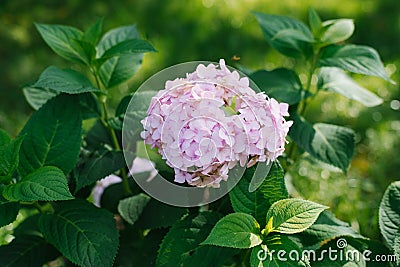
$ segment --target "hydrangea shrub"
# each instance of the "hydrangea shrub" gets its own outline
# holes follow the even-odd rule
[[[132,77],[140,67],[144,53],[157,52],[150,43],[140,38],[135,26],[131,25],[116,28],[102,34],[102,20],[97,21],[84,32],[71,26],[35,24],[43,39],[55,53],[74,64],[79,64],[86,72],[52,66],[43,71],[37,81],[23,89],[26,99],[35,111],[17,137],[13,138],[0,129],[0,227],[12,224],[12,240],[5,240],[0,247],[0,266],[173,266],[363,266],[375,263],[353,258],[332,259],[324,256],[327,249],[335,249],[344,255],[369,251],[369,260],[378,255],[393,255],[393,260],[384,262],[391,266],[399,266],[400,246],[400,186],[398,182],[391,184],[383,196],[379,211],[379,224],[384,243],[367,239],[329,212],[326,206],[306,200],[290,198],[285,183],[284,174],[295,160],[301,160],[304,153],[319,161],[344,172],[348,169],[354,150],[354,133],[350,128],[320,122],[312,124],[305,119],[306,107],[320,91],[337,93],[368,106],[379,105],[382,101],[379,97],[357,84],[348,73],[378,76],[389,81],[377,51],[370,47],[345,43],[355,30],[352,20],[342,19],[323,21],[312,8],[309,13],[309,25],[290,17],[254,13],[269,46],[286,56],[296,58],[309,68],[306,82],[302,83],[293,69],[258,70],[247,74],[249,78],[226,66],[223,59],[217,64],[200,65],[186,76],[167,81],[162,89],[154,94],[146,93],[124,96],[113,114],[108,111],[108,92]],[[147,181],[158,179],[161,172],[171,183],[188,188],[204,188],[206,192],[212,192],[230,181],[235,165],[245,168],[243,175],[228,194],[214,202],[190,208],[167,205],[148,194],[136,183],[136,179]],[[129,111],[142,122],[134,125],[134,134],[143,137],[142,142],[130,144],[136,158],[127,167],[122,144],[122,130]],[[302,256],[284,259],[275,251]],[[133,111],[128,109],[129,103],[137,95]],[[312,84],[312,77],[317,77],[318,84]],[[254,90],[253,80],[261,91]]]

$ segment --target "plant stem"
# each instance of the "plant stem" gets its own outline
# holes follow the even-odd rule
[[[104,126],[108,129],[111,139],[112,143],[114,147],[117,151],[121,151],[121,147],[114,129],[112,128],[108,122],[109,118],[106,104],[107,100],[107,99],[106,95],[100,95],[102,96],[98,97],[100,102],[101,102],[102,114],[100,120]],[[132,194],[132,192],[130,188],[126,170],[125,168],[120,169],[122,181],[123,189],[125,194],[128,195]],[[96,83],[99,89],[104,93],[105,93],[105,91],[101,85],[99,78],[96,71],[92,68],[92,74],[94,75]]]

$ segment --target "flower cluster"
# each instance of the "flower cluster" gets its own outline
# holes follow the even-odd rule
[[[283,153],[287,134],[292,123],[285,121],[284,116],[288,115],[288,103],[278,103],[275,99],[269,98],[263,93],[257,93],[249,87],[249,79],[245,77],[241,78],[236,71],[230,71],[225,65],[224,60],[220,60],[219,67],[213,64],[206,66],[202,64],[198,65],[195,72],[187,74],[186,78],[178,78],[172,81],[167,81],[164,89],[152,98],[146,119],[141,120],[145,130],[140,134],[146,143],[157,149],[168,165],[175,170],[175,182],[182,183],[186,182],[191,185],[200,187],[207,186],[218,187],[221,180],[228,180],[228,171],[238,164],[249,167],[257,162],[271,162]]]

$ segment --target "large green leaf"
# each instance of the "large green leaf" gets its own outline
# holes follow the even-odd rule
[[[346,97],[357,101],[368,107],[380,105],[383,101],[382,99],[373,93],[362,87],[349,77],[345,72],[338,68],[332,67],[324,67],[319,70],[318,75],[318,85],[319,89],[335,92],[342,95]]]
[[[307,259],[303,259],[303,253],[299,246],[298,246],[285,235],[276,234],[267,237],[265,241],[264,240],[265,245],[256,246],[252,249],[250,257],[250,263],[251,267],[283,266],[287,267],[292,266],[310,266],[307,261]]]
[[[97,46],[97,48],[99,56],[103,55],[104,52],[117,44],[127,40],[136,39],[140,38],[140,37],[135,24],[131,25],[125,26],[115,28],[111,30],[104,34],[104,35],[99,42]]]
[[[0,227],[2,227],[11,223],[15,220],[18,214],[19,210],[20,207],[19,202],[3,202],[5,203],[0,203]]]
[[[379,225],[380,229],[385,241],[389,246],[389,247],[393,248],[396,235],[398,235],[400,228],[400,181],[396,181],[389,185],[385,192],[380,205],[379,210]]]
[[[249,191],[249,185],[254,174],[253,172],[254,168],[248,169],[238,183],[229,193],[233,209],[237,212],[241,212],[249,214],[255,217],[262,227],[266,225],[266,215],[269,208],[274,202],[288,197],[288,193],[285,186],[284,177],[284,172],[278,161],[273,163],[273,164],[268,174],[260,186],[256,191],[252,192]]]
[[[156,266],[169,266],[173,267],[178,266],[197,266],[201,261],[201,266],[221,266],[227,258],[233,255],[237,251],[230,248],[215,247],[209,245],[199,246],[200,243],[205,240],[213,227],[221,217],[218,213],[212,212],[201,212],[198,214],[191,214],[185,217],[180,221],[173,225],[168,233],[163,240],[158,253],[156,264]]]
[[[289,56],[294,57],[309,56],[312,52],[312,48],[311,44],[314,40],[312,33],[306,25],[299,20],[284,16],[266,14],[255,12],[254,13],[262,29],[264,36],[269,44],[271,46],[283,54]]]
[[[57,92],[61,92],[71,94],[78,94],[88,92],[100,92],[100,90],[92,85],[92,83],[82,74],[76,71],[69,69],[60,69],[54,66],[50,66],[42,72],[37,82],[30,87],[37,88],[42,88],[46,90],[53,90]]]
[[[352,19],[339,19],[335,20],[331,20],[325,21],[322,24],[322,30],[323,32],[321,36],[320,41],[325,44],[332,44],[341,42],[346,40],[351,37],[354,31],[354,23]]]
[[[81,143],[81,118],[79,102],[79,97],[71,95],[59,95],[49,101],[30,117],[20,134],[25,136],[20,152],[20,163],[18,169],[19,173],[24,176],[41,167],[46,165],[55,166],[63,170],[65,174],[69,173],[73,168],[77,161]]]
[[[269,209],[266,217],[267,225],[265,229],[267,234],[272,232],[276,232],[288,234],[292,234],[302,232],[308,228],[316,221],[318,217],[321,212],[328,208],[328,207],[309,201],[300,199],[290,198],[288,199],[280,200],[274,203]]]
[[[263,91],[270,97],[277,99],[278,101],[287,103],[291,105],[299,102],[302,98],[301,91],[302,93],[302,86],[299,78],[295,72],[291,70],[283,68],[279,68],[271,71],[261,70],[255,72],[250,75],[250,77],[259,87]]]
[[[339,126],[321,123],[319,123],[312,125],[303,118],[295,114],[291,118],[294,122],[293,126],[290,128],[289,135],[298,145],[316,159],[323,162],[340,169],[344,172],[347,170],[354,152],[354,133],[351,129]]]
[[[2,129],[0,129],[0,146],[3,146],[9,144],[11,141],[11,139],[7,132],[6,132]]]
[[[253,247],[263,243],[260,234],[260,227],[258,223],[254,217],[248,214],[244,213],[233,213],[229,214],[218,221],[207,238],[202,244],[209,245],[213,245],[225,247],[240,248],[244,249]]]
[[[100,77],[103,84],[108,88],[113,87],[127,80],[133,76],[139,69],[142,63],[143,55],[141,54],[136,54],[134,55],[125,55],[122,57],[114,57],[109,59],[102,64],[100,70]],[[125,26],[116,28],[106,33],[102,38],[97,46],[98,54],[99,58],[103,55],[105,51],[118,44],[128,40],[136,39],[140,38],[135,25]]]
[[[352,45],[332,45],[325,48],[321,50],[321,54],[317,64],[322,67],[337,67],[351,72],[381,77],[386,80],[391,81],[387,75],[384,68],[383,64],[377,51],[372,48],[367,46],[357,45]]]
[[[35,267],[42,267],[46,263],[55,259],[59,256],[59,252],[55,248],[49,244],[41,237],[33,235],[23,235],[16,237],[9,245],[0,246],[0,267],[20,267],[24,266]]]
[[[102,58],[109,58],[117,56],[123,56],[135,54],[139,54],[149,52],[156,52],[156,51],[153,46],[146,41],[145,40],[137,39],[129,39],[131,40],[126,40],[119,43],[118,43],[105,51],[102,55]]]
[[[80,30],[73,27],[61,25],[54,25],[42,24],[36,23],[35,25],[40,34],[44,40],[50,47],[53,51],[62,57],[66,59],[71,61],[86,64],[86,55],[82,53],[82,50],[77,48],[75,40],[79,40],[83,38],[83,34]]]
[[[151,198],[148,195],[141,193],[140,194],[124,199],[121,200],[118,205],[118,211],[122,218],[126,220],[128,223],[133,224],[136,222]]]
[[[24,138],[24,136],[21,136],[13,140],[6,144],[2,145],[0,145],[0,182],[3,182],[8,183],[12,178],[12,176],[14,172],[17,168],[19,161],[19,154],[20,148]]]
[[[122,57],[114,57],[109,59],[101,66],[100,71],[100,78],[105,87],[110,88],[122,83],[126,81],[132,77],[140,68],[142,63],[143,55],[141,54],[137,54],[135,55],[125,55]]]
[[[43,166],[23,178],[22,180],[15,184],[8,185],[4,188],[2,193],[5,198],[11,201],[52,201],[73,199],[73,197],[69,191],[65,174],[59,168],[51,166]]]
[[[125,160],[122,151],[103,151],[99,152],[95,151],[80,167],[76,179],[76,191],[101,179],[126,166]]]
[[[81,266],[112,266],[116,254],[118,249],[118,233],[114,217],[111,213],[103,209],[96,208],[96,207],[84,200],[73,200],[57,204],[55,214],[42,214],[39,220],[39,227],[45,239],[54,246],[67,258],[72,262]]]

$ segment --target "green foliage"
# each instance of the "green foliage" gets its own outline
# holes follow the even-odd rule
[[[100,92],[100,90],[92,85],[90,81],[82,74],[76,71],[69,69],[62,70],[54,66],[50,66],[45,70],[41,74],[38,81],[30,87],[37,88],[48,90],[52,90],[56,92],[61,92],[71,94],[76,94],[88,92]]]
[[[302,85],[298,76],[294,71],[287,69],[283,68],[279,68],[271,71],[263,70],[258,71],[251,74],[250,77],[260,88],[263,91],[269,96],[286,103],[290,105],[299,103],[302,98]]]
[[[359,85],[348,76],[345,72],[338,68],[332,67],[322,67],[318,73],[318,88],[324,90],[334,92],[342,95],[350,99],[355,100],[359,102],[368,107],[376,106],[382,104],[383,100],[377,96],[373,93],[364,88]]]
[[[101,179],[107,176],[124,167],[125,167],[125,160],[121,151],[96,151],[91,155],[85,159],[84,163],[78,168],[76,175],[76,191]]]
[[[20,149],[24,136],[20,136],[14,140],[5,140],[8,138],[4,138],[3,142],[0,143],[0,182],[8,182],[10,181],[15,170],[16,170],[19,163],[19,153]]]
[[[290,130],[289,135],[299,146],[315,158],[323,162],[338,168],[345,172],[349,165],[354,152],[354,133],[351,129],[339,126],[321,123],[312,125],[299,116],[294,114],[293,118],[294,124]]]
[[[39,227],[45,239],[54,246],[66,257],[75,264],[82,266],[111,266],[118,249],[118,233],[113,215],[104,209],[100,209],[85,201],[81,200],[74,200],[57,204],[55,214],[42,214],[39,220]],[[95,227],[92,225],[95,221]]]
[[[270,45],[284,55],[294,57],[300,57],[306,55],[310,55],[312,52],[312,48],[311,43],[314,42],[314,38],[308,27],[300,21],[295,19],[283,16],[273,15],[254,12],[255,15],[262,29],[264,36],[268,43]]]
[[[0,247],[0,257],[2,261],[0,266],[9,267],[32,266],[41,266],[49,261],[56,259],[59,255],[56,249],[45,241],[42,237],[31,235],[21,235],[14,239],[10,244]]]
[[[267,176],[263,181],[260,187],[255,192],[250,192],[249,187],[251,180],[257,174],[251,173],[252,169],[248,169],[238,183],[229,193],[232,206],[235,212],[241,212],[249,214],[255,217],[262,227],[266,225],[266,215],[269,208],[274,202],[288,197],[288,193],[285,186],[284,179],[284,171],[278,162],[274,162]]]
[[[137,221],[146,206],[150,200],[152,198],[142,193],[137,195],[121,200],[118,205],[118,211],[122,218],[126,220],[128,223],[133,224]]]
[[[20,152],[20,162],[18,170],[21,176],[25,176],[37,169],[43,166],[55,166],[61,169],[66,175],[72,170],[77,161],[81,143],[81,119],[78,96],[64,95],[60,95],[50,100],[35,113],[30,118],[22,130],[20,136],[25,136]]]
[[[380,229],[385,241],[388,245],[388,246],[394,250],[396,246],[398,247],[400,227],[400,182],[398,181],[391,184],[387,189],[384,194],[381,204],[379,208],[379,223]]]
[[[337,67],[351,72],[380,77],[386,80],[390,81],[390,79],[386,73],[382,62],[377,51],[372,48],[367,46],[356,45],[352,45],[335,45],[329,46],[322,50],[320,58],[318,61],[318,65],[322,67]]]
[[[23,178],[17,183],[5,186],[2,193],[5,198],[10,201],[49,201],[68,200],[73,198],[68,189],[66,177],[63,172],[59,168],[52,166],[45,166],[37,169]]]
[[[328,208],[328,207],[306,200],[296,199],[286,199],[280,200],[276,202],[272,205],[268,211],[266,218],[267,224],[265,229],[267,234],[273,232],[277,232],[286,234],[290,234],[302,232],[308,228],[316,221],[318,217],[321,212]]]
[[[207,238],[202,244],[207,245],[213,245],[226,247],[246,249],[247,248],[251,248],[258,245],[262,243],[260,232],[260,226],[254,217],[248,214],[242,213],[234,213],[226,216],[219,220],[211,231],[210,235]]]
[[[216,247],[209,245],[200,245],[201,242],[205,240],[213,227],[221,217],[221,215],[215,212],[201,212],[198,214],[191,214],[184,217],[173,226],[163,240],[159,250],[157,259],[156,266],[194,266],[200,262],[201,262],[202,266],[221,266],[225,260],[235,254],[236,250],[229,248]],[[207,258],[203,256],[207,254]]]

